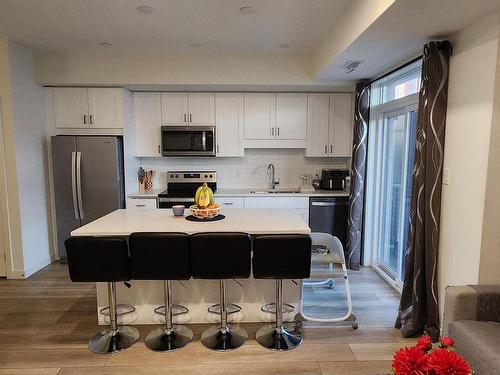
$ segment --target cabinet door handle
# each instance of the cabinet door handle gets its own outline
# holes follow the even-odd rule
[[[192,122],[192,114],[189,114],[189,122]]]
[[[217,145],[217,153],[220,153],[219,145]]]
[[[161,148],[159,144],[158,146],[158,154],[162,153],[161,152]]]
[[[330,145],[330,153],[333,153],[333,147],[334,146]]]
[[[274,136],[274,128],[271,128],[271,135]]]
[[[147,205],[143,204],[136,204],[136,207],[144,207]]]
[[[87,124],[87,115],[83,115],[83,123],[86,124]]]
[[[184,114],[184,122],[186,122],[186,116],[188,115]]]
[[[325,145],[325,149],[324,153],[327,154],[328,153],[327,149],[327,145]]]
[[[93,124],[93,115],[91,115],[89,116],[90,122],[90,124]]]
[[[231,202],[225,202],[224,205],[232,205],[235,203]]]
[[[279,136],[279,126],[277,129],[277,136]]]

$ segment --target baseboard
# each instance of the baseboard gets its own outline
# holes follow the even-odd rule
[[[23,278],[27,278],[53,262],[53,258],[49,256],[45,258],[38,262],[34,265],[26,269],[25,269]]]

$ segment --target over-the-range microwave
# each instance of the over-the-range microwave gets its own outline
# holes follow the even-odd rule
[[[216,152],[215,137],[215,127],[211,126],[161,126],[161,138],[162,156],[215,156]]]

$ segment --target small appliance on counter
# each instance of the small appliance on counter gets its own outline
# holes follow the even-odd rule
[[[346,188],[346,179],[349,175],[349,170],[329,169],[323,169],[322,171],[321,188],[325,190],[334,190],[341,191]]]

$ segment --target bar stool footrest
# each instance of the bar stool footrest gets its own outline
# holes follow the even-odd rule
[[[261,306],[261,310],[262,312],[275,314],[276,312],[276,303],[268,303]],[[283,306],[283,311],[282,311],[284,314],[293,312],[295,311],[295,307],[294,306],[290,304],[284,303]]]
[[[127,304],[117,304],[116,307],[117,316],[122,316],[134,313],[136,309],[133,305]],[[109,308],[110,307],[105,307],[101,309],[100,309],[99,313],[104,316],[110,317]]]
[[[228,315],[234,314],[240,312],[242,309],[242,307],[236,304],[231,303],[227,303],[229,304],[226,304],[226,311]],[[207,310],[210,313],[219,315],[220,313],[220,304],[215,304],[210,306]]]
[[[186,314],[189,312],[188,308],[182,305],[174,304],[172,304],[171,307],[172,311],[172,315],[175,316]],[[154,312],[159,315],[165,315],[165,305],[162,305],[154,309]]]

